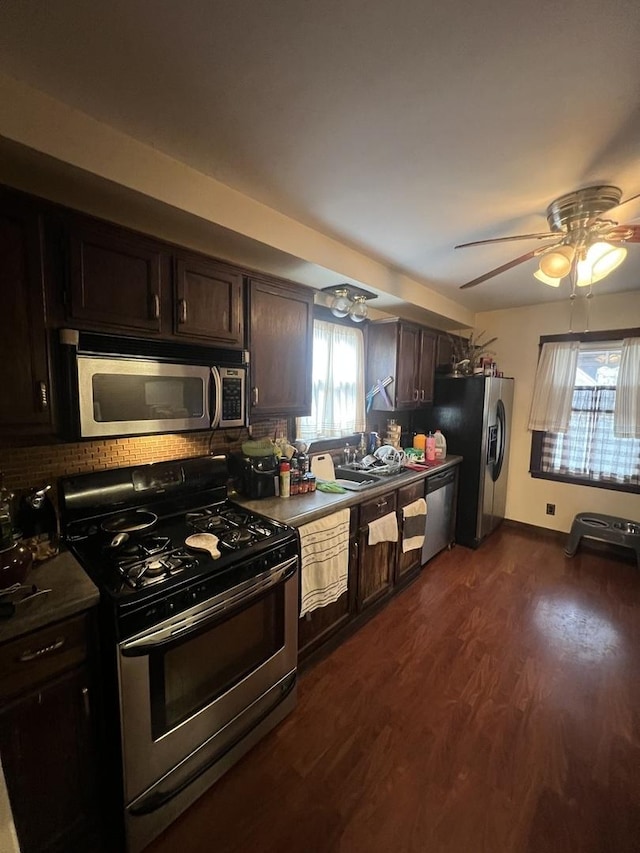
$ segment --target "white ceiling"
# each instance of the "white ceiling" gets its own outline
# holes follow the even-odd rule
[[[624,198],[640,193],[640,4],[635,0],[538,0],[453,0],[441,4],[419,0],[279,0],[271,3],[246,0],[55,0],[5,0],[0,6],[0,71],[49,94],[288,215],[350,245],[477,311],[567,298],[568,289],[553,290],[532,278],[534,260],[465,292],[459,285],[539,245],[528,241],[455,251],[458,242],[546,230],[545,209],[552,198],[586,185],[610,182],[622,188]],[[640,245],[631,245],[626,262],[597,288],[597,293],[636,289],[640,281]],[[640,200],[621,208],[620,222],[640,218]]]

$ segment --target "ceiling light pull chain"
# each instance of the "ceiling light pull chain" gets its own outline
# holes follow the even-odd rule
[[[593,292],[591,286],[589,286],[589,289],[585,296],[586,302],[586,326],[585,331],[589,332],[590,328],[590,315],[591,301],[593,297]]]

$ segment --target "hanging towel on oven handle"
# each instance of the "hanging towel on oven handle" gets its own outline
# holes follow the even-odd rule
[[[301,551],[301,603],[300,616],[337,601],[348,587],[350,509],[345,509],[299,527]]]
[[[426,499],[420,498],[415,501],[407,505],[402,508],[403,524],[402,549],[403,553],[420,548],[424,545],[427,509]]]

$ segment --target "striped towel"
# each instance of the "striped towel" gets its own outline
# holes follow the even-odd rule
[[[422,548],[425,538],[425,526],[427,511],[427,505],[424,497],[413,502],[402,508],[403,518],[403,530],[402,549],[403,553],[415,549]]]
[[[350,509],[344,509],[328,516],[301,526],[299,530],[301,549],[301,603],[300,616],[336,601],[347,590],[348,580]]]

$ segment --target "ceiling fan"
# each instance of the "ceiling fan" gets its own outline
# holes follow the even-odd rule
[[[621,224],[611,219],[601,218],[603,214],[640,197],[640,193],[621,202],[622,192],[620,188],[608,185],[596,185],[565,194],[556,199],[547,207],[546,216],[550,228],[548,232],[510,236],[470,242],[457,245],[456,249],[489,244],[522,240],[541,240],[544,244],[462,285],[460,289],[471,288],[533,258],[540,257],[540,266],[534,277],[556,288],[564,276],[573,273],[573,282],[579,286],[589,285],[605,277],[624,260],[627,251],[618,244],[625,243],[640,243],[640,225]]]

